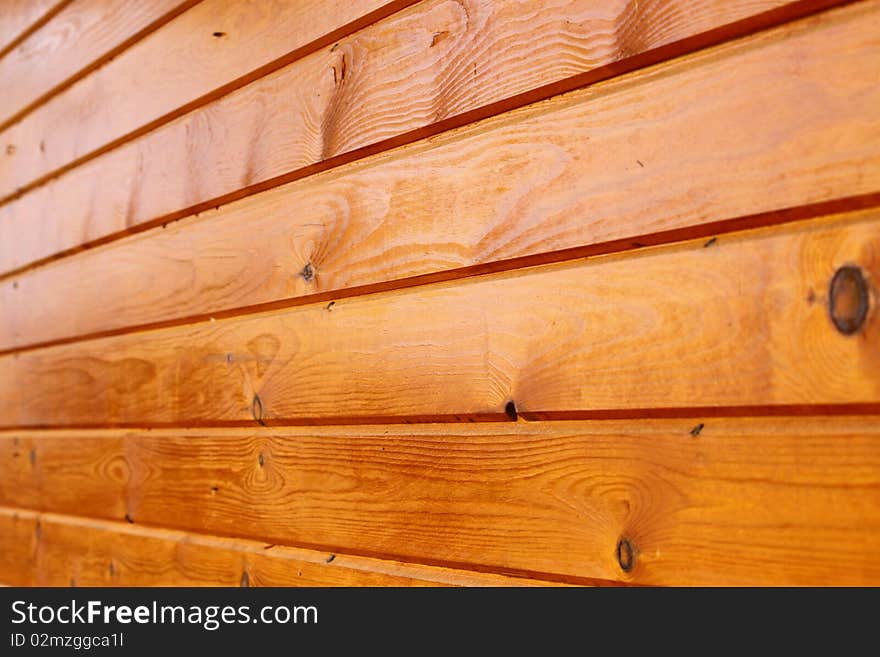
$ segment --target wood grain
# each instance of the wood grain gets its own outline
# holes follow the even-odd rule
[[[547,579],[597,579],[661,585],[772,585],[877,584],[880,576],[880,421],[872,417],[742,418],[436,425],[132,431],[92,430],[5,433],[0,438],[0,501],[58,511],[134,521],[132,527],[157,524],[202,532],[255,537],[270,543],[308,545],[325,555],[327,550],[526,574]],[[630,572],[622,571],[615,552],[620,538],[627,538],[635,556]]]
[[[28,34],[37,29],[70,2],[70,0],[4,0],[0,17],[0,58],[22,41]]]
[[[148,2],[134,3],[123,0],[75,0],[44,25],[34,32],[0,61],[0,126],[5,127],[56,92],[61,85],[66,86],[93,70],[148,33],[195,4],[199,0],[152,0]]]
[[[261,0],[257,3],[240,0],[204,0],[112,61],[0,133],[0,148],[15,147],[14,153],[0,153],[0,196],[4,197],[32,181],[126,137],[141,132],[258,77],[412,2],[412,0],[296,0]]]
[[[291,300],[344,295],[346,291],[523,257],[629,239],[629,246],[647,243],[646,234],[702,225],[880,190],[880,154],[873,145],[880,136],[880,89],[874,71],[880,69],[880,48],[869,32],[863,8],[855,7],[832,21],[822,18],[733,46],[550,101],[540,106],[293,183],[178,222],[66,258],[0,282],[0,304],[11,310],[0,321],[0,351],[101,332]],[[0,256],[9,267],[81,237],[79,219],[63,225],[47,215],[0,220]],[[167,188],[143,198],[149,204],[168,202]],[[310,281],[298,275],[308,264],[317,274]],[[68,234],[45,234],[40,227],[63,228]],[[155,169],[167,166],[167,160],[157,156]]]
[[[880,401],[880,323],[875,308],[880,265],[880,226],[872,212],[810,221],[623,254],[557,264],[214,321],[86,341],[0,356],[0,426],[197,425],[345,421],[399,421],[419,419],[504,419],[508,400],[528,417],[621,410],[726,407],[776,408],[857,404],[877,406]],[[844,264],[862,268],[870,287],[869,315],[856,335],[841,335],[829,318],[827,291],[834,272]]]
[[[80,166],[0,208],[4,236],[14,236],[14,242],[0,241],[0,271],[11,271],[80,247],[225,203],[262,189],[498,111],[564,90],[559,84],[611,75],[650,52],[661,58],[701,44],[687,40],[690,36],[781,3],[727,2],[704,0],[680,11],[679,2],[639,3],[574,0],[534,3],[436,0],[401,13],[240,90]],[[815,24],[812,38],[792,27],[752,43],[752,56],[733,48],[719,65],[709,53],[687,65],[670,68],[701,88],[707,99],[719,93],[749,107],[756,89],[769,95],[778,83],[783,91],[801,82],[791,74],[793,62],[804,56],[821,78],[806,77],[798,91],[818,101],[817,120],[804,127],[807,131],[833,116],[823,110],[867,82],[876,88],[871,66],[860,65],[877,50],[867,34],[877,8],[873,4]],[[693,94],[668,79],[662,70],[638,77],[627,83],[557,99],[526,114],[534,119],[518,131],[509,123],[527,115],[506,116],[461,135],[475,135],[494,127],[508,126],[491,152],[507,146],[506,158],[483,163],[493,174],[512,176],[518,161],[531,157],[529,187],[543,182],[534,165],[547,172],[575,172],[581,185],[595,149],[577,165],[567,159],[569,151],[587,148],[586,139],[624,140],[618,129],[650,121],[614,99],[626,88],[644,84],[652,93],[631,89],[640,111],[671,118],[677,102],[687,102],[683,117],[712,112],[712,103],[692,103]],[[676,151],[658,143],[637,143],[631,132],[623,154],[630,177],[646,179],[666,169],[662,160]],[[860,64],[832,86],[842,58],[859,58]],[[836,62],[822,65],[814,50],[824,53],[830,48],[842,51]],[[593,103],[605,109],[597,117],[615,121],[615,130],[590,118]],[[729,90],[719,74],[749,81]],[[741,54],[747,74],[734,61],[733,52]],[[787,49],[780,41],[790,36],[798,43]],[[847,118],[859,113],[860,103],[844,113]],[[774,140],[791,136],[786,131],[769,135]],[[806,85],[822,83],[821,96]],[[671,98],[655,97],[654,90],[672,93]],[[724,127],[716,118],[706,129]],[[766,105],[758,105],[760,116],[769,113]],[[535,116],[555,109],[559,116]],[[472,157],[467,139],[460,146]],[[724,129],[712,137],[725,141]],[[566,130],[553,131],[559,119]],[[644,173],[636,161],[648,162]],[[800,130],[799,119],[788,130]]]
[[[0,508],[0,580],[15,586],[448,586],[533,586],[551,584],[530,579],[397,562],[286,547],[258,542],[209,536],[52,514],[36,513],[20,509]]]

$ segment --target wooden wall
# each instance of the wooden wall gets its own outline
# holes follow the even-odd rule
[[[15,585],[209,585],[880,584],[880,0],[394,0],[3,0],[0,4],[0,582]]]

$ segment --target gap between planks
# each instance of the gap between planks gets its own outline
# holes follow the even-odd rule
[[[60,0],[45,13],[4,46],[0,47],[0,57],[4,57],[9,52],[19,45],[32,34],[43,26],[53,18],[74,0]],[[31,2],[34,0],[23,0],[27,2]]]
[[[160,28],[203,0],[185,0],[128,36],[123,40],[104,52],[68,77],[53,85],[18,109],[0,123],[0,131],[4,131],[10,126],[19,121],[37,108],[119,55],[140,40]]]
[[[306,566],[347,571],[369,580],[354,585],[491,586],[513,587],[528,586],[625,586],[621,582],[562,576],[551,574],[545,577],[509,569],[495,569],[468,564],[456,565],[399,559],[393,556],[351,553],[336,548],[269,543],[251,538],[231,537],[184,530],[12,507],[0,506],[0,525],[17,521],[32,522],[37,539],[36,550],[42,549],[50,525],[73,530],[82,537],[106,536],[107,545],[97,538],[99,556],[115,561],[114,541],[131,538],[160,544],[184,546],[195,554],[215,550],[223,553],[241,555],[243,562],[240,569],[226,574],[230,582],[201,583],[201,585],[229,585],[234,581],[243,586],[252,586],[255,580],[250,568],[259,569],[259,562],[267,558],[273,561],[299,563],[301,569]],[[85,586],[103,585],[132,586],[123,579],[107,583],[91,572],[91,580]],[[334,585],[320,582],[321,575],[312,575],[307,585]],[[40,572],[39,564],[35,564],[35,578],[46,574]],[[79,546],[85,553],[92,544]],[[336,581],[335,585],[348,585],[353,583]],[[67,585],[60,582],[52,582],[50,586]],[[248,557],[256,559],[258,564],[250,563]],[[280,585],[269,580],[264,585]],[[121,573],[113,572],[110,579]],[[27,564],[19,564],[23,571]],[[283,585],[292,584],[289,579]]]

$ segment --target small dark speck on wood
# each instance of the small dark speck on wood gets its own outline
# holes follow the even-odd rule
[[[265,463],[265,458],[262,452],[260,452],[258,456],[258,462],[260,467],[263,467]]]
[[[240,587],[249,587],[250,585],[249,580],[249,576],[247,572],[248,571],[243,571],[240,581]]]
[[[31,466],[35,466],[36,460],[36,452],[35,448],[31,448],[29,456],[30,458],[30,462]]]
[[[213,36],[216,38],[221,38],[227,35],[226,34],[226,33],[221,31],[217,31],[213,33]]]
[[[125,514],[125,519],[128,523],[132,524],[135,522],[129,512]]]
[[[310,263],[306,263],[301,272],[301,275],[306,282],[310,282],[314,279],[315,275],[314,266]]]
[[[337,50],[340,44],[338,43],[337,43],[332,46],[330,51],[333,52]]]
[[[695,426],[689,432],[691,436],[695,437],[699,436],[703,429],[704,429],[705,425],[704,423],[700,423]]]
[[[325,562],[329,564],[335,560],[336,556],[335,554],[331,554],[326,558]]]
[[[703,244],[704,248],[707,248],[712,246],[717,243],[717,237],[713,237]]]
[[[13,281],[13,289],[18,289],[18,283],[17,281]]]
[[[640,167],[644,168],[644,166],[645,166],[643,162],[639,160],[636,160],[636,161]]]
[[[327,304],[326,309],[329,312],[335,304],[336,303],[335,301],[331,301]]]
[[[517,421],[518,413],[514,402],[512,401],[508,401],[505,407],[505,412],[508,417],[511,421]]]

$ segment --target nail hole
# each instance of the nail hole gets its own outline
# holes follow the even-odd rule
[[[258,456],[258,462],[260,467],[263,467],[265,463],[265,459],[263,454],[261,451]]]
[[[512,421],[516,421],[518,416],[517,410],[513,400],[507,402],[505,406],[505,413]]]
[[[699,436],[705,425],[704,423],[699,423],[690,430],[690,436],[691,434],[694,438],[695,437]]]
[[[213,32],[213,36],[216,38],[221,38],[227,35],[225,34],[227,33],[220,31],[216,31],[218,32]]]
[[[616,555],[619,566],[625,572],[629,572],[632,570],[634,563],[634,549],[629,539],[624,537],[618,541],[616,549]]]
[[[125,514],[125,519],[128,523],[132,524],[135,522],[129,512]]]
[[[860,268],[853,266],[843,266],[836,271],[831,281],[829,289],[829,310],[832,321],[839,332],[845,335],[852,335],[861,328],[867,315],[869,304],[868,284]]]
[[[335,560],[336,556],[335,554],[331,554],[326,558],[325,562],[329,564]]]

